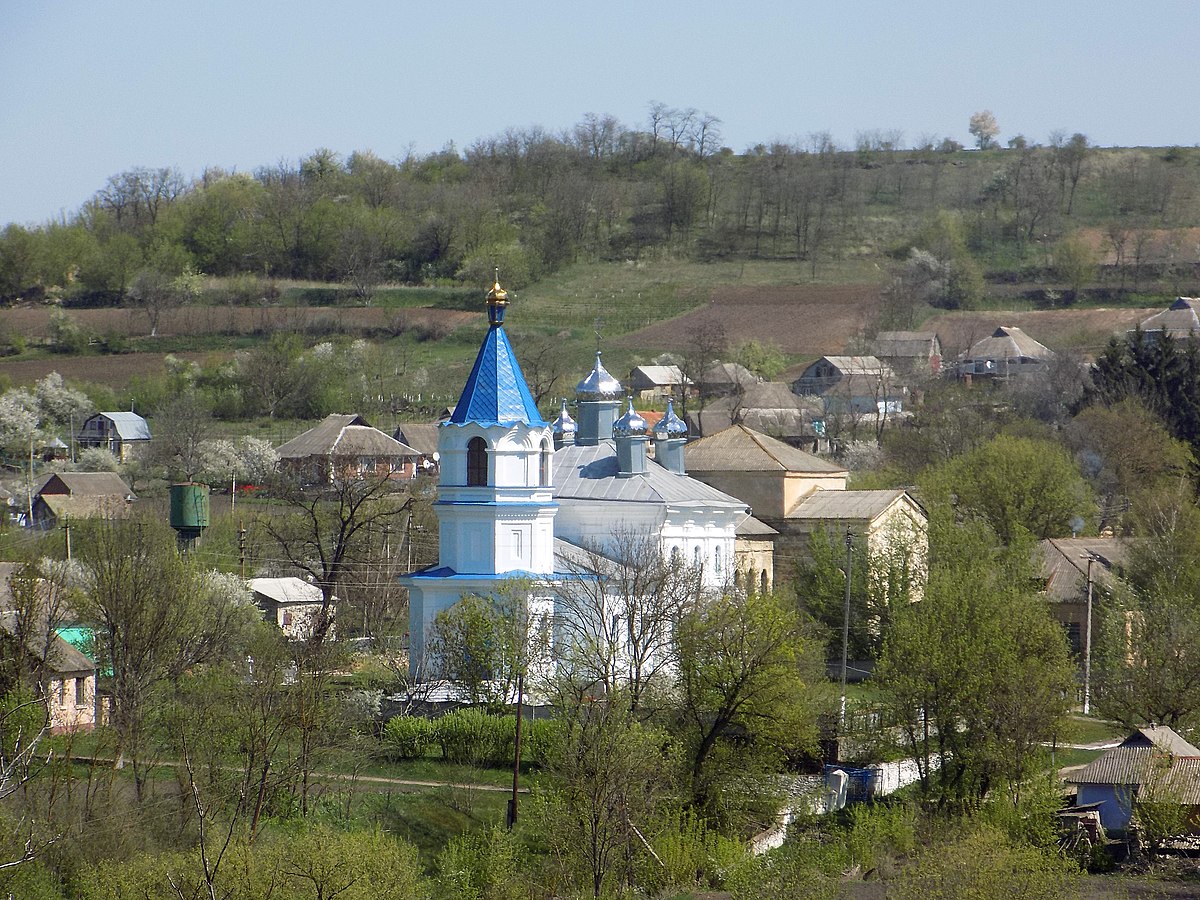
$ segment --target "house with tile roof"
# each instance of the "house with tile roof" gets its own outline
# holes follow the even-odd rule
[[[327,484],[339,477],[366,478],[391,478],[410,480],[415,477],[421,453],[372,426],[358,414],[331,414],[315,426],[277,448],[281,470],[299,478],[303,484]]]
[[[143,417],[132,412],[98,412],[83,421],[75,438],[79,449],[98,448],[106,449],[120,461],[124,462],[147,445],[151,439],[151,433],[147,422]]]

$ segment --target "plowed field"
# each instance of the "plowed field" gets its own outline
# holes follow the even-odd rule
[[[879,285],[796,285],[792,286],[714,287],[707,305],[677,317],[639,330],[619,339],[616,343],[632,349],[661,350],[678,349],[695,331],[713,323],[721,325],[730,343],[751,339],[777,344],[787,355],[812,357],[843,352],[848,342],[861,333],[877,313],[880,301]]]

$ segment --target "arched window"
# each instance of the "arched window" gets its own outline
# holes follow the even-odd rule
[[[701,554],[700,546],[695,546],[693,549],[693,567],[698,569],[702,566]]]
[[[721,576],[723,571],[722,550],[721,545],[717,545],[714,551],[714,571],[717,576]]]
[[[765,595],[768,591],[767,571],[764,569],[760,575],[760,592]]]
[[[550,441],[543,441],[540,457],[540,473],[539,484],[544,487],[549,486],[551,476],[550,472],[551,466],[552,451]]]
[[[486,443],[482,437],[474,437],[467,444],[467,486],[486,486],[488,478],[488,464],[486,448]]]

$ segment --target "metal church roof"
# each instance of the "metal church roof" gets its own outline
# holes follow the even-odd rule
[[[495,322],[487,333],[449,424],[460,425],[475,423],[486,426],[497,425],[509,426],[519,423],[535,426],[546,426],[538,410],[501,323]]]

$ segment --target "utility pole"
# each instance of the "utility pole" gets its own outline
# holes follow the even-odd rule
[[[243,581],[246,579],[246,530],[244,527],[244,522],[239,522],[238,542],[239,552],[240,574]]]
[[[853,536],[852,532],[847,528],[845,535],[846,558],[844,596],[844,612],[841,669],[841,688],[840,723],[843,733],[846,727],[847,711],[847,691],[848,649],[851,591]]]
[[[69,517],[64,517],[65,552],[67,562],[72,561],[72,553],[70,529],[70,522]]]
[[[507,816],[507,828],[511,831],[517,820],[518,810],[519,772],[521,754],[521,735],[523,696],[523,671],[519,671],[517,677],[517,693],[515,739],[512,792],[508,805]]]
[[[1090,692],[1093,598],[1093,564],[1096,559],[1096,555],[1090,551],[1084,554],[1087,560],[1086,583],[1087,581],[1086,601],[1085,647],[1084,656],[1084,684],[1083,713],[1086,715],[1090,714]]]

